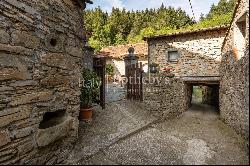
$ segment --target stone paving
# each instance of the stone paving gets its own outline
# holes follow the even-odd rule
[[[246,141],[239,136],[229,127],[220,121],[218,114],[211,106],[195,104],[186,112],[178,118],[167,121],[158,121],[143,111],[144,110],[142,104],[135,104],[123,101],[108,105],[108,110],[98,112],[97,110],[95,120],[91,126],[81,124],[79,134],[80,138],[71,156],[69,163],[74,164],[94,165],[95,164],[108,165],[147,164],[205,164],[243,164],[247,165],[249,162],[249,155]]]
[[[107,104],[105,110],[103,110],[99,107],[95,107],[93,121],[91,124],[87,124],[80,121],[79,132],[79,138],[75,145],[75,147],[68,159],[67,164],[79,164],[81,160],[85,160],[91,157],[101,151],[114,144],[118,141],[124,139],[129,136],[145,128],[151,124],[156,122],[157,118],[154,117],[148,112],[143,109],[143,103],[131,102],[124,100]]]
[[[106,85],[106,102],[108,103],[124,100],[125,98],[125,91],[126,93],[124,86],[122,86],[118,83],[110,83]]]

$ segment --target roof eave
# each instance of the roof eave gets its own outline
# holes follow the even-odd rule
[[[190,34],[199,33],[203,33],[209,31],[214,31],[218,30],[227,29],[231,26],[227,25],[224,25],[224,26],[215,27],[209,28],[199,29],[191,31],[180,32],[174,33],[163,35],[154,36],[148,37],[144,37],[143,40],[146,41],[151,40],[164,38],[178,36]]]

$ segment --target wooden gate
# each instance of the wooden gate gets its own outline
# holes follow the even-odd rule
[[[143,78],[143,74],[142,63],[138,64],[137,62],[136,64],[134,64],[126,66],[126,70],[127,86],[127,99],[134,100],[143,101],[143,86],[142,82]]]
[[[94,57],[93,60],[93,68],[94,70],[101,79],[102,84],[101,82],[100,93],[100,100],[98,101],[102,108],[105,109],[105,95],[106,97],[105,92],[106,92],[105,87],[106,87],[105,84],[106,83],[105,78],[106,72],[105,74],[106,62],[106,58],[104,57]]]

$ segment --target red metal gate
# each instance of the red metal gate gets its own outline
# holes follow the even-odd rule
[[[134,100],[143,101],[143,81],[142,83],[143,78],[143,74],[142,63],[138,64],[137,62],[136,64],[134,64],[126,66],[126,70],[127,86],[127,99]]]

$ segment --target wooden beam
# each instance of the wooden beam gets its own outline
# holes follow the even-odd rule
[[[214,76],[209,77],[203,76],[194,76],[188,77],[189,76],[185,77],[181,77],[182,80],[186,82],[200,82],[198,83],[203,82],[220,82],[220,77]]]

